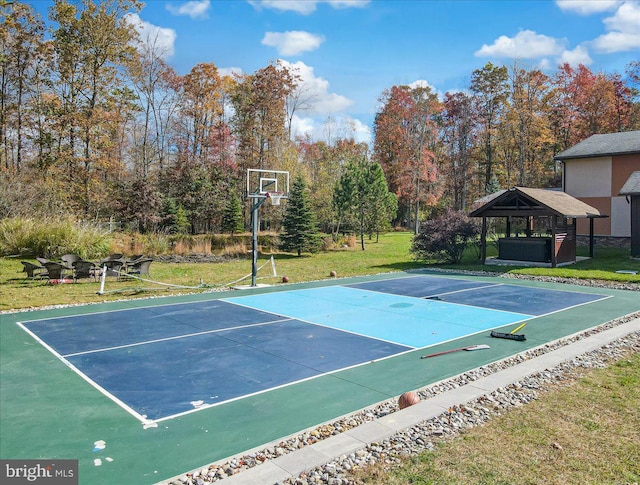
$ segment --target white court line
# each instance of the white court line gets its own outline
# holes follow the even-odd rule
[[[284,316],[289,320],[299,321],[303,323],[329,329],[340,332],[342,332],[374,340],[408,348],[410,351],[421,348],[403,343],[361,333],[339,327],[317,322],[294,316],[280,314]],[[257,310],[268,313],[272,313],[272,312],[235,302],[228,301],[228,303],[242,307]],[[381,358],[379,359],[375,359],[375,361],[382,360],[385,358]],[[396,356],[401,354],[392,354]]]
[[[92,386],[146,426],[196,412],[225,403],[241,399],[245,397],[262,394],[280,388],[313,379],[320,376],[338,373],[344,370],[366,365],[369,361],[330,371],[296,381],[282,384],[278,386],[219,402],[213,403],[172,415],[164,416],[157,419],[148,419],[146,415],[142,415],[102,387],[64,358],[131,347],[207,334],[273,324],[293,320],[297,320],[306,323],[365,337],[383,341],[409,348],[409,350],[378,359],[375,361],[390,359],[406,353],[412,352],[415,348],[397,342],[389,341],[314,322],[306,321],[296,317],[292,317],[272,321],[214,330],[205,331],[124,345],[70,354],[63,356],[57,352],[50,346],[20,322],[17,323],[24,330],[71,369]],[[614,297],[611,295],[587,302],[578,304],[541,315],[535,315],[519,314],[528,317],[513,324],[542,317],[591,303]],[[166,306],[203,303],[202,301],[171,303],[147,307],[139,307],[125,308],[111,311],[141,310],[150,309]],[[441,293],[433,296],[463,292],[504,285],[506,283],[499,283]],[[219,299],[223,302],[255,310],[256,308],[229,301],[223,297]],[[30,322],[89,315],[83,314],[32,320]],[[563,290],[550,290],[554,291],[562,291],[583,294],[589,294],[584,292]],[[467,336],[483,333],[487,330],[479,330]],[[448,340],[430,345],[425,348],[448,342]],[[101,311],[88,314],[107,313],[110,311]],[[456,305],[469,306],[464,304],[454,303],[447,303]],[[493,311],[503,312],[503,310],[489,309]],[[374,293],[387,293],[368,290]],[[421,300],[429,297],[416,297]],[[275,314],[257,309],[262,312]],[[403,297],[408,298],[417,298],[415,297]]]
[[[546,313],[533,316],[536,318],[545,317],[550,315],[582,306],[602,301],[613,298],[613,295],[602,295],[601,294],[602,298],[580,303],[567,307],[566,307]],[[589,294],[587,293],[575,292],[581,294]]]
[[[271,391],[294,385],[321,377],[336,374],[372,363],[394,358],[408,353],[413,352],[418,349],[401,344],[395,344],[399,346],[409,347],[407,350],[375,359],[369,360],[343,367],[323,372],[301,379],[287,382],[268,388],[214,403],[208,403],[193,409],[187,410],[176,414],[164,416],[153,420],[154,424],[172,419],[217,406],[249,397],[267,393]],[[335,378],[349,382],[353,382],[361,387],[366,387],[363,383],[351,381],[336,375]],[[308,322],[298,319],[293,319],[324,328],[324,325]],[[295,363],[312,370],[317,372],[316,368],[299,363]],[[334,330],[337,330],[332,327],[325,327]],[[274,354],[282,360],[287,360]],[[343,331],[346,333],[352,333],[354,332]],[[380,340],[373,337],[368,337],[373,339]]]
[[[63,355],[64,358],[109,351],[127,348],[156,343],[192,337],[200,335],[216,333],[231,330],[236,330],[240,329],[273,324],[290,320],[292,319],[287,318],[285,319],[271,321],[225,328],[198,332],[170,337],[162,338],[128,344],[79,352]]]
[[[129,307],[112,309],[108,309],[83,313],[46,317],[22,321],[25,323],[72,318],[121,312],[143,310],[152,310],[163,307],[172,306],[207,303],[219,301],[224,301],[223,298],[208,298],[200,300],[162,303],[156,304],[152,304],[145,306],[139,306],[135,304],[140,301],[144,302],[153,300],[153,297],[133,300],[122,300],[114,302],[97,303],[94,305],[109,305],[115,303],[130,305]],[[84,308],[94,304],[81,304],[81,305],[65,307],[70,309],[77,308]],[[175,296],[161,297],[164,298],[175,298]]]
[[[347,284],[338,286],[342,286],[340,287],[355,289],[388,295],[403,297],[408,298],[414,298],[427,300],[444,295],[448,295],[470,291],[480,290],[488,288],[501,286],[505,286],[505,283],[498,283],[494,284],[487,284],[482,286],[478,286],[451,291],[420,296],[408,295],[387,292],[379,290],[358,287]],[[448,302],[442,302],[445,303],[450,303]]]
[[[34,338],[39,343],[48,350],[66,366],[76,373],[84,380],[106,397],[110,399],[123,409],[145,425],[151,424],[154,422],[146,418],[146,416],[142,415],[129,406],[124,402],[101,386],[87,375],[67,360],[54,349],[29,329],[21,322],[17,322],[17,325]]]
[[[495,284],[488,284],[483,286],[479,286],[470,288],[466,288],[458,290],[446,292],[438,293],[431,295],[418,297],[424,299],[429,299],[440,296],[466,292],[471,291],[481,290],[494,287],[505,286],[505,283],[497,283]]]
[[[424,302],[429,301],[436,302],[445,305],[457,306],[500,313],[504,313],[514,315],[519,315],[530,318],[534,318],[538,316],[526,313],[480,306],[458,302],[451,302],[431,299],[434,297],[426,297],[410,296],[384,292],[382,291],[359,288],[353,288],[346,285],[338,285],[347,289],[393,296],[400,298],[419,300]],[[470,289],[458,290],[446,293],[442,293],[438,295],[452,294],[460,292],[488,288],[486,287],[479,287]],[[391,310],[381,309],[378,311],[385,311],[391,313],[398,313]],[[500,284],[490,285],[491,286],[505,286],[501,282]],[[438,320],[442,322],[449,323],[449,320]],[[364,304],[359,306],[367,308]],[[324,301],[330,301],[332,300],[326,299]],[[462,324],[461,325],[466,327],[466,325]]]

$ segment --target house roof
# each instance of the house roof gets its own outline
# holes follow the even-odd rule
[[[482,217],[531,216],[556,215],[568,218],[590,218],[603,217],[598,210],[562,191],[544,189],[520,187],[510,189],[491,194],[478,201],[482,205],[470,213],[470,217]]]
[[[618,195],[640,195],[640,171],[634,171],[631,175],[620,190]]]
[[[556,160],[563,160],[583,158],[598,157],[627,154],[640,153],[640,131],[630,131],[605,134],[595,134],[570,148],[558,154],[553,158]]]

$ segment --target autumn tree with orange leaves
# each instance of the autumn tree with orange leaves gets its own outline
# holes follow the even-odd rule
[[[145,232],[161,231],[173,212],[184,214],[192,233],[220,231],[228,196],[242,197],[246,168],[288,169],[293,177],[302,174],[309,183],[309,197],[323,232],[334,232],[340,221],[330,193],[351,160],[381,164],[388,187],[398,198],[399,208],[393,222],[415,230],[419,222],[448,206],[462,211],[487,192],[519,185],[558,188],[561,172],[554,155],[596,133],[640,130],[640,60],[629,63],[624,73],[595,72],[585,66],[562,65],[545,71],[515,62],[512,66],[487,64],[469,73],[470,81],[466,89],[437,96],[426,83],[388,87],[381,96],[371,145],[355,138],[355,130],[329,116],[319,141],[309,134],[292,139],[295,114],[314,110],[315,97],[291,65],[276,61],[252,73],[222,76],[213,61],[195,65],[182,76],[169,65],[159,40],[137,30],[126,16],[142,6],[137,0],[57,0],[49,11],[49,37],[42,17],[25,1],[0,2],[0,217],[70,215],[83,220],[118,220],[128,228]],[[276,230],[279,222],[276,211],[268,215]]]
[[[381,100],[383,106],[376,116],[374,124],[375,137],[374,148],[374,156],[385,172],[390,190],[398,196],[401,216],[411,223],[417,234],[421,203],[435,204],[440,195],[440,188],[438,184],[438,173],[435,156],[437,137],[436,117],[441,109],[441,104],[428,86],[423,87],[395,86],[383,93]]]

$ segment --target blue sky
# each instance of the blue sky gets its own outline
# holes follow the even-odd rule
[[[359,141],[370,141],[373,121],[381,93],[395,84],[427,83],[439,94],[468,88],[472,71],[489,63],[511,66],[516,60],[522,67],[538,68],[552,74],[559,63],[584,64],[594,71],[624,74],[625,67],[631,60],[640,60],[640,0],[448,0],[148,0],[140,13],[130,17],[146,38],[155,39],[163,48],[165,59],[181,74],[186,74],[195,64],[212,62],[224,73],[235,71],[249,74],[279,59],[295,68],[304,80],[307,92],[314,92],[314,109],[299,114],[294,123],[297,133],[309,132],[315,140],[327,140],[330,134],[356,137]],[[47,0],[31,1],[42,13],[54,2]]]

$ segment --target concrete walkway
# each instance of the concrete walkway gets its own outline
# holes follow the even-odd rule
[[[452,406],[467,403],[526,377],[556,366],[561,363],[602,347],[631,333],[640,331],[640,319],[636,319],[588,337],[477,380],[468,384],[425,400],[403,410],[398,411],[282,456],[268,461],[220,481],[225,485],[240,485],[273,484],[297,476],[303,472],[328,463],[345,454],[349,454],[367,446],[370,442],[379,442],[388,438],[397,432],[442,414]],[[264,445],[261,449],[272,447],[283,439]]]

